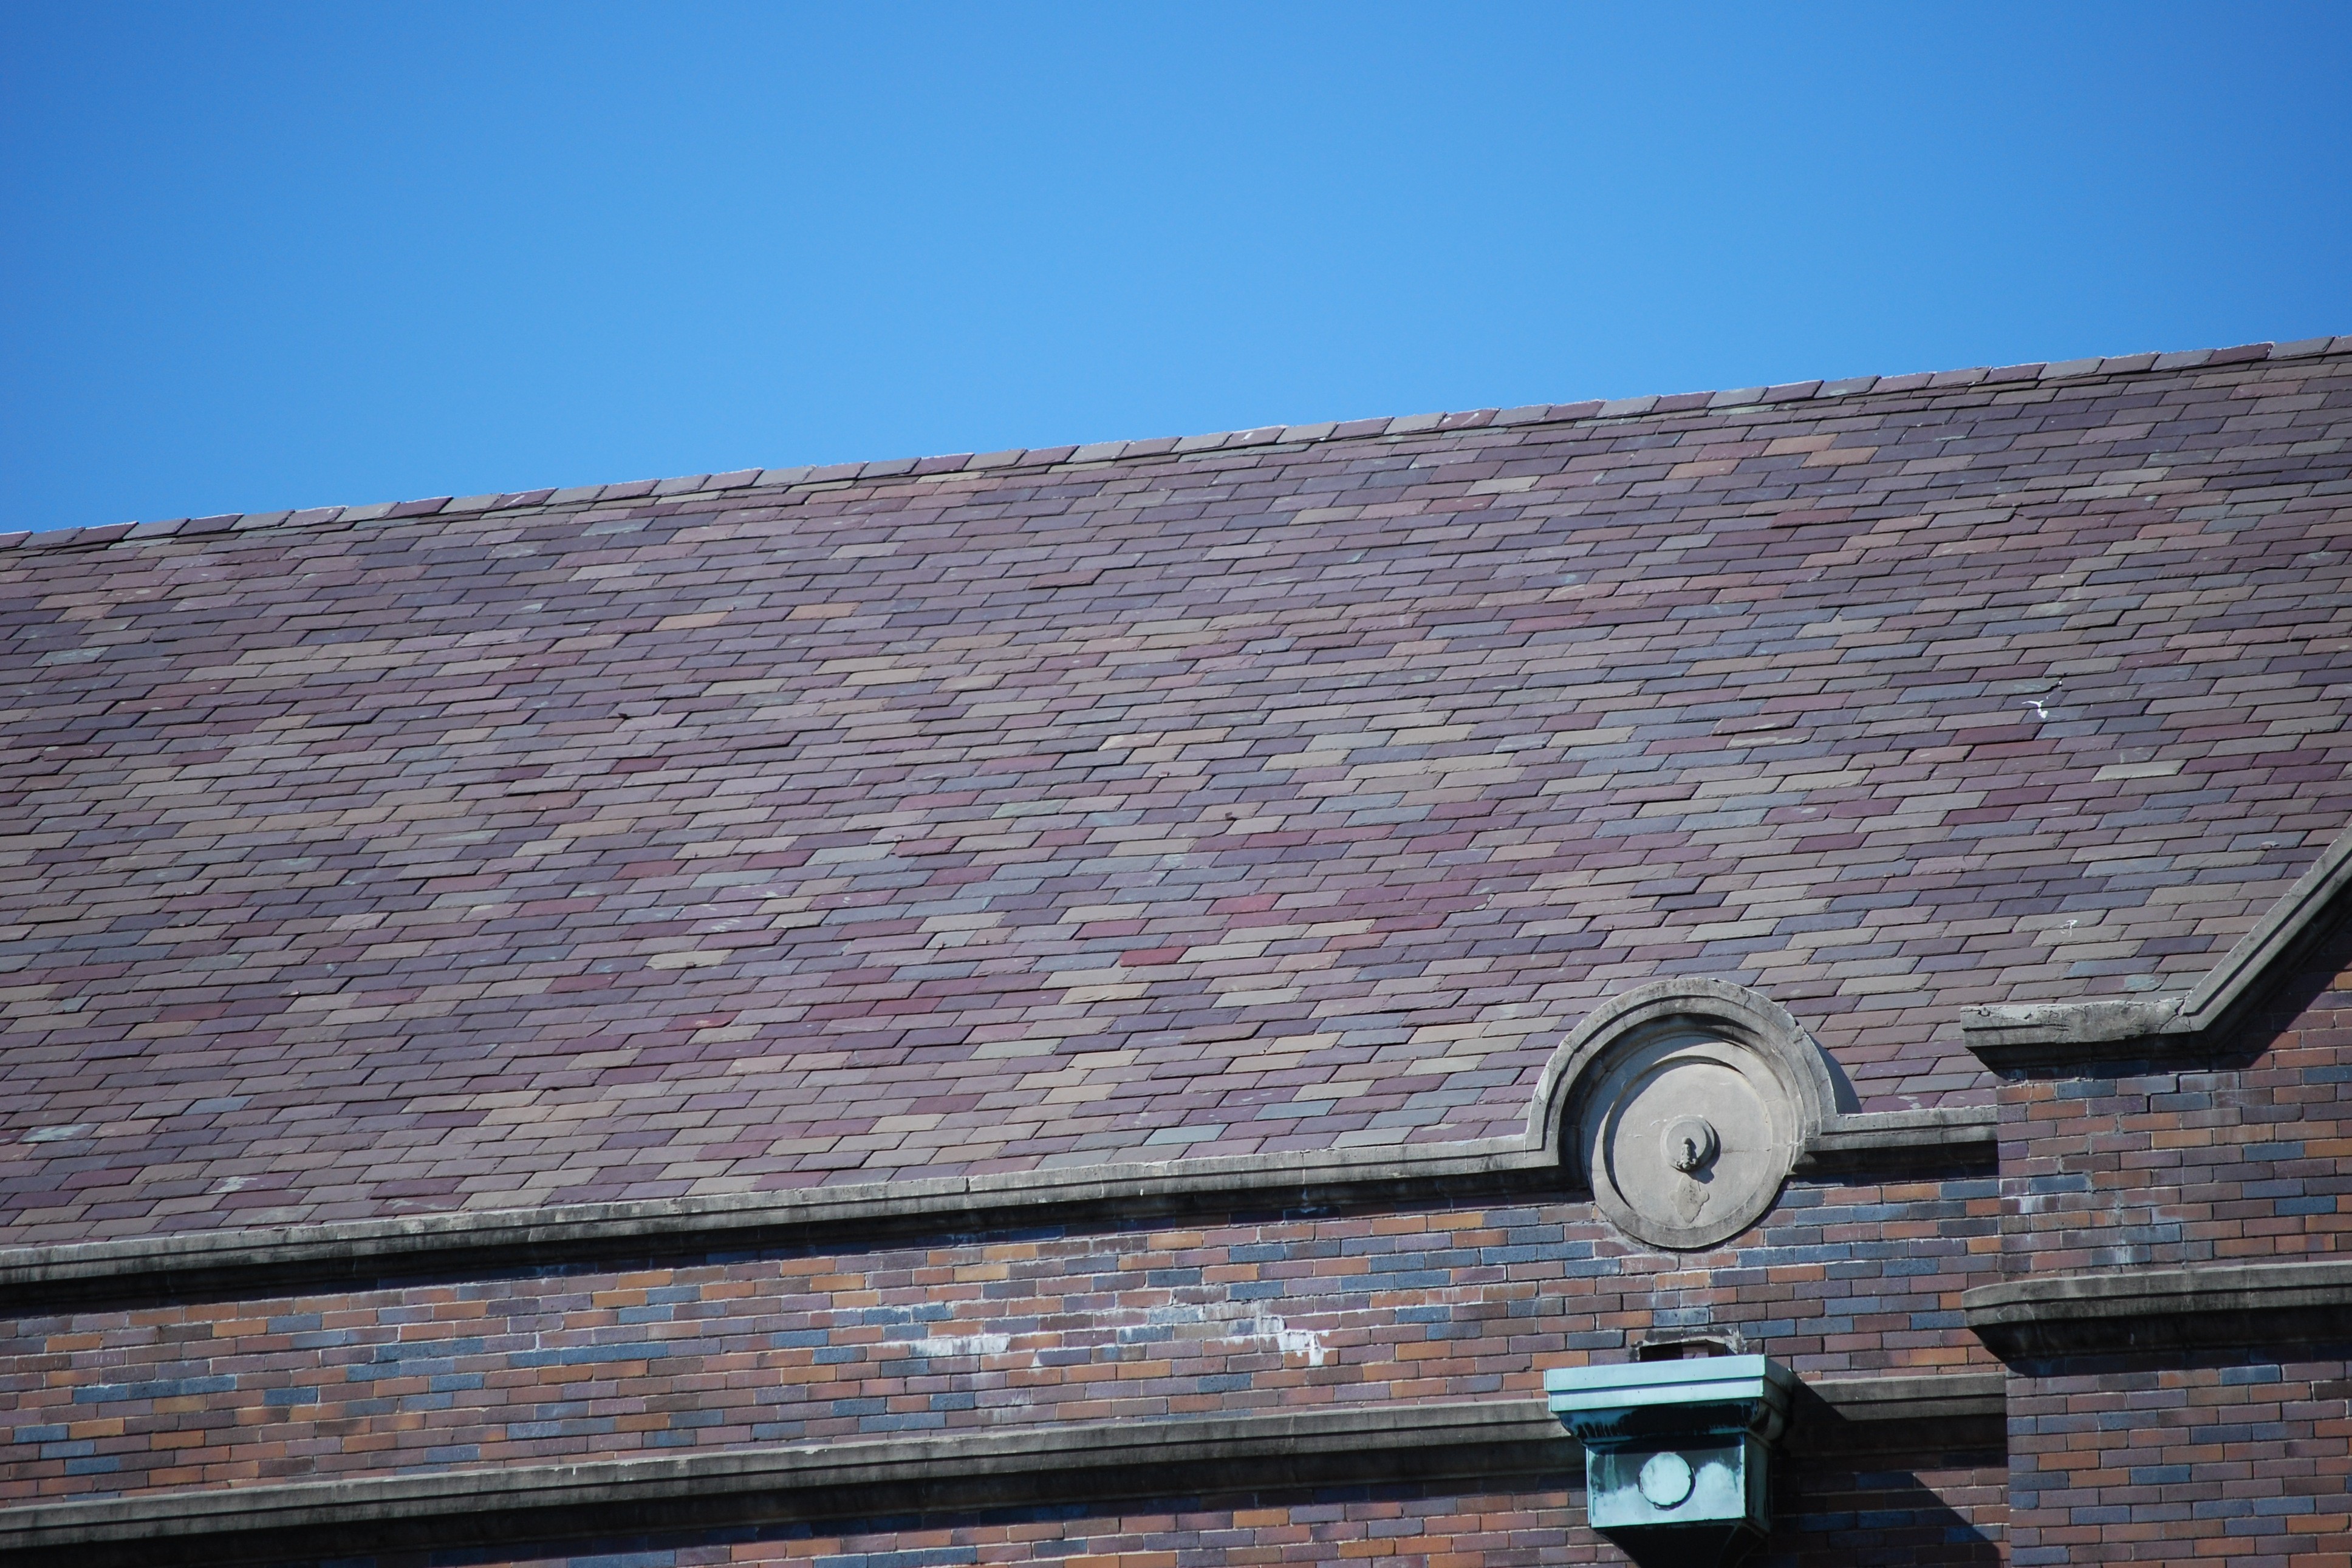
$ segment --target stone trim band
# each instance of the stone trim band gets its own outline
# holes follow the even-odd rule
[[[2032,1277],[1972,1289],[1961,1296],[1967,1322],[1986,1344],[2006,1359],[2103,1353],[2282,1343],[2352,1337],[2352,1257],[2333,1256],[2286,1260],[2208,1263],[2168,1269],[2125,1268]]]
[[[862,1247],[880,1238],[1045,1223],[1183,1215],[1238,1207],[1391,1203],[1514,1190],[1559,1192],[1568,1178],[1549,1138],[1532,1147],[1519,1139],[1433,1146],[1427,1154],[1369,1155],[1352,1152],[1249,1155],[824,1186],[767,1193],[425,1215],[279,1228],[202,1232],[0,1250],[0,1313],[17,1315],[79,1303],[201,1297],[217,1299],[423,1273],[512,1274],[563,1263],[846,1240]],[[1798,1174],[1926,1157],[1987,1158],[1995,1140],[1993,1112],[1990,1108],[1843,1115],[1822,1129]]]
[[[884,1511],[984,1508],[1068,1498],[1165,1497],[1206,1490],[1359,1483],[1394,1479],[1559,1473],[1570,1486],[1580,1482],[1580,1453],[1538,1397],[1264,1412],[1243,1416],[1044,1425],[919,1437],[202,1490],[48,1503],[0,1510],[0,1563],[105,1568],[120,1564],[225,1563],[292,1555],[430,1548],[660,1529],[853,1517]],[[1940,1421],[2000,1410],[2001,1373],[1822,1379],[1798,1415],[1798,1439],[1846,1422]]]

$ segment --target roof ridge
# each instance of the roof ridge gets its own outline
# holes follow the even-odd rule
[[[2352,353],[2352,334],[2215,349],[2112,356],[1688,392],[1252,428],[1192,435],[765,469],[455,497],[443,496],[408,501],[0,532],[0,548],[55,549],[268,528],[391,521],[524,508],[584,507],[630,499],[715,497],[740,490],[845,484],[867,479],[1065,466],[1270,445],[1395,436],[1477,428],[1633,418],[1651,414],[1731,409],[1869,395],[2183,371],[2208,367]]]

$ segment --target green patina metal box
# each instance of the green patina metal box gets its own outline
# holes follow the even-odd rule
[[[1769,1458],[1787,1420],[1794,1375],[1762,1355],[1724,1355],[1549,1370],[1544,1379],[1550,1409],[1587,1449],[1587,1510],[1591,1524],[1634,1548],[1647,1536],[1714,1550],[1734,1548],[1760,1538],[1769,1530]]]

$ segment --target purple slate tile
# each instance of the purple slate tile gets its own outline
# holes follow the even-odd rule
[[[2212,350],[2206,361],[2207,365],[2213,366],[2263,360],[2269,357],[2273,346],[2268,341],[2237,346]]]
[[[1766,389],[1760,402],[1768,404],[1785,402],[1800,401],[1811,398],[1822,384],[1819,381],[1808,381],[1770,386]]]
[[[1543,422],[1549,416],[1549,404],[1529,404],[1501,410],[1491,423],[1498,426],[1506,426]]]
[[[898,476],[913,473],[918,460],[911,458],[870,461],[861,465],[858,477],[869,479]]]
[[[1379,434],[1386,431],[1391,422],[1389,417],[1347,421],[1338,423],[1332,434],[1334,439],[1345,439]]]
[[[972,454],[961,453],[930,456],[919,460],[913,471],[918,476],[961,472],[972,462]]]
[[[1126,441],[1109,441],[1081,445],[1073,452],[1067,460],[1076,463],[1097,463],[1114,460],[1122,455],[1127,445]]]
[[[384,514],[387,517],[397,519],[425,517],[439,513],[452,498],[447,497],[436,497],[413,500],[394,505]]]
[[[1134,1156],[1159,1130],[1216,1124],[1204,1150],[1329,1148],[1355,1133],[1426,1143],[1516,1128],[1551,1040],[1608,995],[1664,972],[1736,978],[1791,1007],[1875,1104],[1981,1097],[1983,1077],[1952,1034],[1960,1005],[2191,984],[2352,816],[2352,727],[2308,722],[2342,707],[2332,664],[2276,657],[2334,634],[2352,569],[2323,546],[2348,363],[2309,358],[2074,382],[2055,400],[1886,395],[1930,378],[1895,378],[1838,405],[1590,422],[1596,402],[1521,422],[1175,464],[1129,443],[1119,468],[1055,468],[1067,446],[929,485],[845,483],[596,528],[509,518],[529,553],[485,549],[478,526],[430,517],[397,529],[261,528],[197,549],[7,551],[30,620],[0,679],[51,706],[0,724],[1,789],[64,832],[0,894],[76,920],[25,924],[11,984],[69,989],[79,1011],[0,1018],[0,1082],[25,1117],[62,1125],[101,1101],[170,1122],[169,1160],[124,1148],[87,1188],[0,1162],[0,1204],[25,1239],[829,1182]],[[205,842],[204,928],[176,925],[175,894],[118,871],[193,835]],[[1463,1040],[1514,1019],[1554,1032],[1500,1036],[1479,1071],[1433,1072],[1423,1030]],[[2221,532],[2182,527],[2256,489],[2310,497]],[[270,748],[266,768],[194,761],[205,726]],[[2312,393],[2249,433],[2222,426],[2290,381]],[[90,749],[61,771],[29,737],[80,724]],[[171,722],[82,725],[123,696]],[[281,838],[215,826],[294,820],[302,864]],[[2051,593],[2087,561],[2099,562],[2095,599]],[[268,967],[216,964],[218,926]],[[1050,1098],[1045,1073],[1070,1074],[1098,1101]],[[2072,484],[2127,491],[2086,508]],[[258,1169],[283,1185],[214,1191]]]
[[[1759,385],[1716,392],[1708,397],[1708,406],[1719,408],[1761,403],[1768,388]]]
[[[856,479],[864,466],[860,462],[823,465],[812,469],[807,476],[807,481],[813,483],[831,483]]]
[[[2105,374],[2132,373],[2147,371],[2154,365],[2158,356],[2152,352],[2109,357],[2100,361],[2100,371]]]
[[[2097,356],[2044,364],[2038,372],[2038,379],[2048,381],[2068,379],[2099,373],[2103,371],[2105,361]]]
[[[1549,413],[1549,421],[1563,422],[1591,418],[1599,415],[1605,405],[1601,400],[1587,400],[1582,402],[1551,405]]]
[[[1599,417],[1614,418],[1635,416],[1650,412],[1658,401],[1655,394],[1618,399],[1602,402],[1596,411]]]
[[[753,467],[711,475],[705,487],[710,490],[719,491],[744,488],[758,483],[762,470]]]
[[[2041,361],[1991,368],[1984,371],[1980,379],[1984,383],[1999,384],[2037,380],[2045,367]]]
[[[663,497],[696,493],[705,488],[710,476],[705,473],[663,479],[654,483],[650,494],[656,497]]]
[[[807,480],[815,472],[812,465],[803,465],[795,467],[763,470],[758,482],[763,487],[793,485]]]
[[[1659,398],[1653,411],[1660,413],[1680,413],[1707,407],[1714,394],[1707,392],[1664,395]]]

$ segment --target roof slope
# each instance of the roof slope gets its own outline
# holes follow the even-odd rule
[[[1835,1051],[1870,1107],[1948,1103],[1984,1092],[1957,1028],[1961,1006],[2189,988],[2352,818],[2352,355],[2323,345],[2137,361],[1298,430],[261,519],[289,527],[145,528],[104,548],[0,551],[1,1199],[16,1241],[1203,1154],[1450,1140],[1517,1132],[1546,1051],[1601,997],[1664,974],[1737,979],[1784,1003]]]

